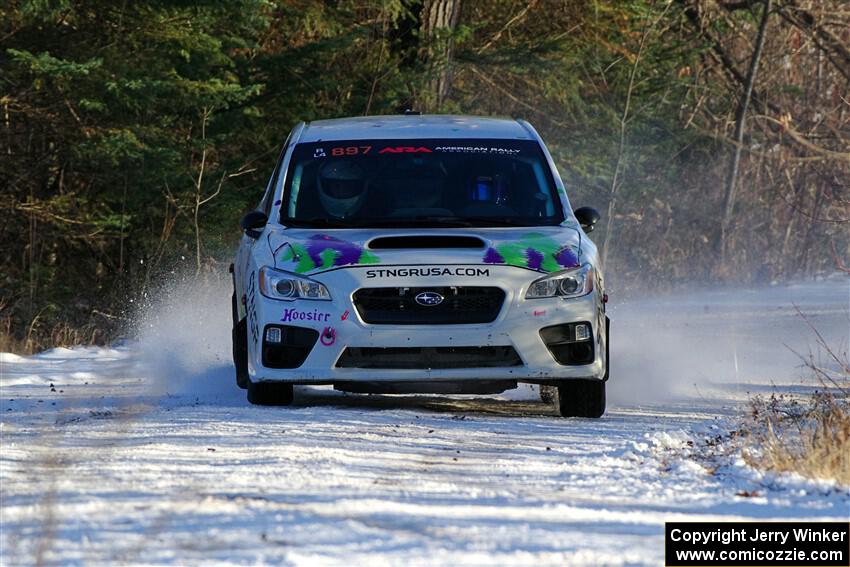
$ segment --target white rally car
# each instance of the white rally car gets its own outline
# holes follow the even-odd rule
[[[573,212],[553,160],[537,132],[526,121],[477,117],[400,115],[327,120],[299,124],[291,131],[259,207],[242,218],[244,233],[233,267],[233,352],[238,386],[247,388],[250,403],[281,406],[292,402],[294,384],[332,385],[338,390],[367,393],[499,393],[522,382],[537,384],[563,416],[600,417],[605,410],[605,384],[608,377],[608,319],[605,313],[604,283],[595,246],[586,235],[600,216],[587,206]]]

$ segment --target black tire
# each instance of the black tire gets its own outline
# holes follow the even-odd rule
[[[237,323],[235,320],[236,316],[235,293],[233,298],[234,326],[232,330],[232,353],[237,386],[243,389],[247,388],[249,379],[248,370],[247,317]]]
[[[556,387],[549,385],[543,384],[539,386],[539,395],[542,402],[549,404],[554,403],[556,398]]]
[[[247,388],[247,398],[250,403],[255,405],[274,406],[283,406],[290,405],[294,397],[292,384],[277,382],[253,382],[249,381]]]
[[[600,418],[604,413],[606,405],[606,381],[594,379],[576,379],[574,380],[564,380],[558,383],[554,403],[556,409],[561,417],[568,417]]]

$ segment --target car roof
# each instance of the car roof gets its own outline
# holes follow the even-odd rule
[[[535,140],[533,133],[516,119],[455,115],[389,115],[356,117],[314,121],[305,124],[298,141],[302,143],[309,143],[323,141],[377,139],[421,139],[444,138],[512,139]]]

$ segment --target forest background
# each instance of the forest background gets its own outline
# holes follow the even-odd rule
[[[769,283],[824,276],[846,268],[850,254],[850,4],[844,0],[236,0],[228,2],[8,0],[0,6],[0,351],[31,352],[54,344],[105,343],[125,333],[130,315],[171,274],[201,278],[224,274],[239,236],[238,219],[258,203],[287,133],[297,121],[403,111],[523,117],[535,125],[551,149],[574,206],[595,206],[603,216],[593,237],[603,252],[610,291],[625,294],[697,284]]]

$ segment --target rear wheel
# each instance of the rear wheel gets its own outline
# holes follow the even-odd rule
[[[594,379],[576,379],[560,381],[554,391],[554,405],[559,414],[563,417],[575,417],[598,418],[604,414],[606,403],[606,381]]]
[[[253,382],[249,381],[247,387],[247,399],[251,404],[269,406],[283,406],[291,404],[293,400],[293,385],[288,383],[274,382]]]
[[[549,404],[554,403],[556,395],[556,387],[554,386],[544,384],[539,386],[539,395],[542,402]]]

